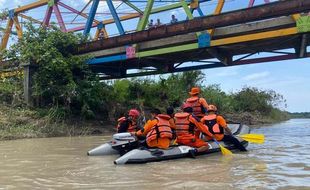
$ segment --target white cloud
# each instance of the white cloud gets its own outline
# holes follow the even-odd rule
[[[77,8],[81,6],[81,3],[80,3],[75,0],[70,0],[66,2],[64,2],[64,3],[72,7]],[[84,5],[83,3],[82,5]]]
[[[265,71],[263,72],[255,73],[247,75],[241,79],[248,81],[252,81],[255,80],[264,79],[271,74],[269,73],[271,72]]]
[[[83,8],[85,6],[89,3],[90,0],[83,0],[83,3],[79,2],[75,0],[69,0],[69,4],[74,7],[76,7],[79,11],[81,8],[81,4]],[[109,12],[109,8],[108,7],[106,1],[100,1],[98,7],[97,12]],[[112,1],[115,8],[119,6],[122,2],[120,1]],[[84,12],[88,12],[90,9],[92,5],[92,3],[90,3],[87,8]]]
[[[231,68],[223,69],[219,72],[216,73],[215,76],[220,77],[224,77],[237,76],[239,73],[239,68],[233,67]]]
[[[104,12],[109,10],[109,9],[107,5],[106,1],[100,1],[98,7],[97,12],[102,11]],[[116,8],[121,2],[113,2],[114,7]]]
[[[0,0],[0,4],[1,10],[4,6],[4,4],[5,0]]]
[[[290,78],[287,77],[279,79],[278,78],[271,80],[265,83],[264,86],[269,87],[270,85],[270,87],[274,86],[275,83],[277,88],[282,87],[294,86],[304,83],[302,82],[306,80],[305,78],[305,80],[301,78]]]
[[[23,5],[22,1],[20,0],[14,0],[14,4],[15,6],[19,6]]]

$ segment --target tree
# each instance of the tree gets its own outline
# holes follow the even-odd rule
[[[57,27],[41,28],[35,28],[32,24],[27,24],[23,37],[18,43],[14,45],[6,52],[7,58],[20,63],[30,63],[37,66],[37,70],[33,77],[34,81],[33,91],[33,95],[38,101],[38,105],[45,107],[64,107],[68,112],[79,113],[87,117],[93,116],[93,110],[98,108],[104,98],[102,98],[103,85],[89,68],[85,61],[90,58],[86,56],[74,55],[74,48],[80,43],[86,40],[83,36],[70,33],[63,33]]]
[[[216,84],[212,84],[214,85],[210,85],[205,88],[202,88],[202,97],[206,98],[206,99],[209,104],[213,104],[217,106],[221,113],[226,112],[231,112],[233,109],[232,101],[232,97],[228,95],[220,89],[220,85]]]
[[[284,101],[282,96],[271,90],[268,91],[264,90],[260,90],[256,88],[252,87],[244,87],[242,90],[234,94],[233,93],[234,101],[234,109],[237,111],[258,112],[262,113],[263,115],[267,115],[271,113],[272,109],[276,106],[280,104],[280,102]]]

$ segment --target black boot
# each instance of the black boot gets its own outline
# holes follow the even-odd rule
[[[229,135],[224,135],[224,138],[222,139],[224,142],[228,142],[231,143],[237,148],[241,151],[247,151],[246,149],[237,138],[234,137]]]
[[[194,158],[196,158],[197,153],[197,149],[191,149],[188,151],[189,157]]]

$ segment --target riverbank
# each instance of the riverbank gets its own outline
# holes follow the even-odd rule
[[[55,119],[52,112],[46,113],[46,110],[39,110],[17,107],[13,107],[6,105],[0,105],[0,140],[10,140],[26,138],[42,138],[49,137],[72,136],[78,136],[97,135],[111,133],[115,132],[114,123],[103,119],[97,119],[87,120],[79,118],[61,119]],[[239,114],[223,114],[228,122],[237,123],[243,123],[249,125],[258,125],[279,122],[285,120],[285,118],[283,118],[276,120],[261,116],[259,113],[248,113],[244,112]]]
[[[78,118],[73,118],[65,120],[58,120],[52,119],[50,115],[43,115],[41,111],[24,108],[14,108],[4,105],[0,105],[0,140],[10,140],[26,138],[40,138],[49,137],[72,136],[82,136],[99,134],[108,133],[112,133],[114,129],[111,123],[109,122],[97,120],[82,120]]]

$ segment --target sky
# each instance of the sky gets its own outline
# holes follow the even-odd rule
[[[205,81],[206,85],[215,84],[219,84],[225,92],[235,92],[246,86],[255,87],[264,90],[273,90],[282,95],[287,101],[287,107],[285,110],[292,112],[310,112],[310,61],[309,57],[304,59],[300,59],[283,61],[246,65],[220,68],[203,70],[206,75],[206,79]]]
[[[203,70],[206,75],[206,78],[204,82],[205,85],[215,84],[219,84],[226,93],[235,92],[246,86],[252,87],[256,87],[263,90],[273,90],[282,95],[287,101],[287,108],[284,109],[291,112],[310,112],[310,58],[300,59],[257,64],[218,68]],[[150,17],[154,20],[160,18],[163,23],[168,23],[170,20],[170,15],[174,14],[180,20],[184,20],[186,17],[182,9],[169,11],[168,16],[167,13],[157,14]],[[10,9],[15,8],[20,5],[23,5],[34,2],[34,0],[0,0],[0,10],[7,8]],[[246,0],[227,0],[223,11],[227,11],[242,8],[246,8],[248,1]],[[63,0],[61,1],[79,10],[89,1],[87,0]],[[213,0],[202,5],[203,12],[212,13],[216,5],[217,0]],[[27,15],[42,19],[46,8],[39,8],[34,11],[29,11]],[[136,20],[123,22],[125,30],[133,30],[136,25]],[[116,26],[114,25],[107,26],[108,33],[113,34],[117,34]],[[99,10],[106,13],[108,10],[105,2],[101,2]],[[103,19],[110,18],[110,15],[102,14],[95,17],[98,19]],[[71,20],[76,16],[72,15],[67,15],[63,17]],[[120,6],[120,7],[124,12],[129,11],[128,7]],[[264,0],[256,0],[256,5],[264,3]],[[82,18],[78,18],[76,22],[83,22]],[[119,2],[115,2],[115,6],[119,5]],[[0,24],[1,27],[5,26],[5,23]],[[140,3],[141,7],[146,6]],[[194,16],[198,16],[195,12]],[[155,4],[156,6],[160,4]]]

